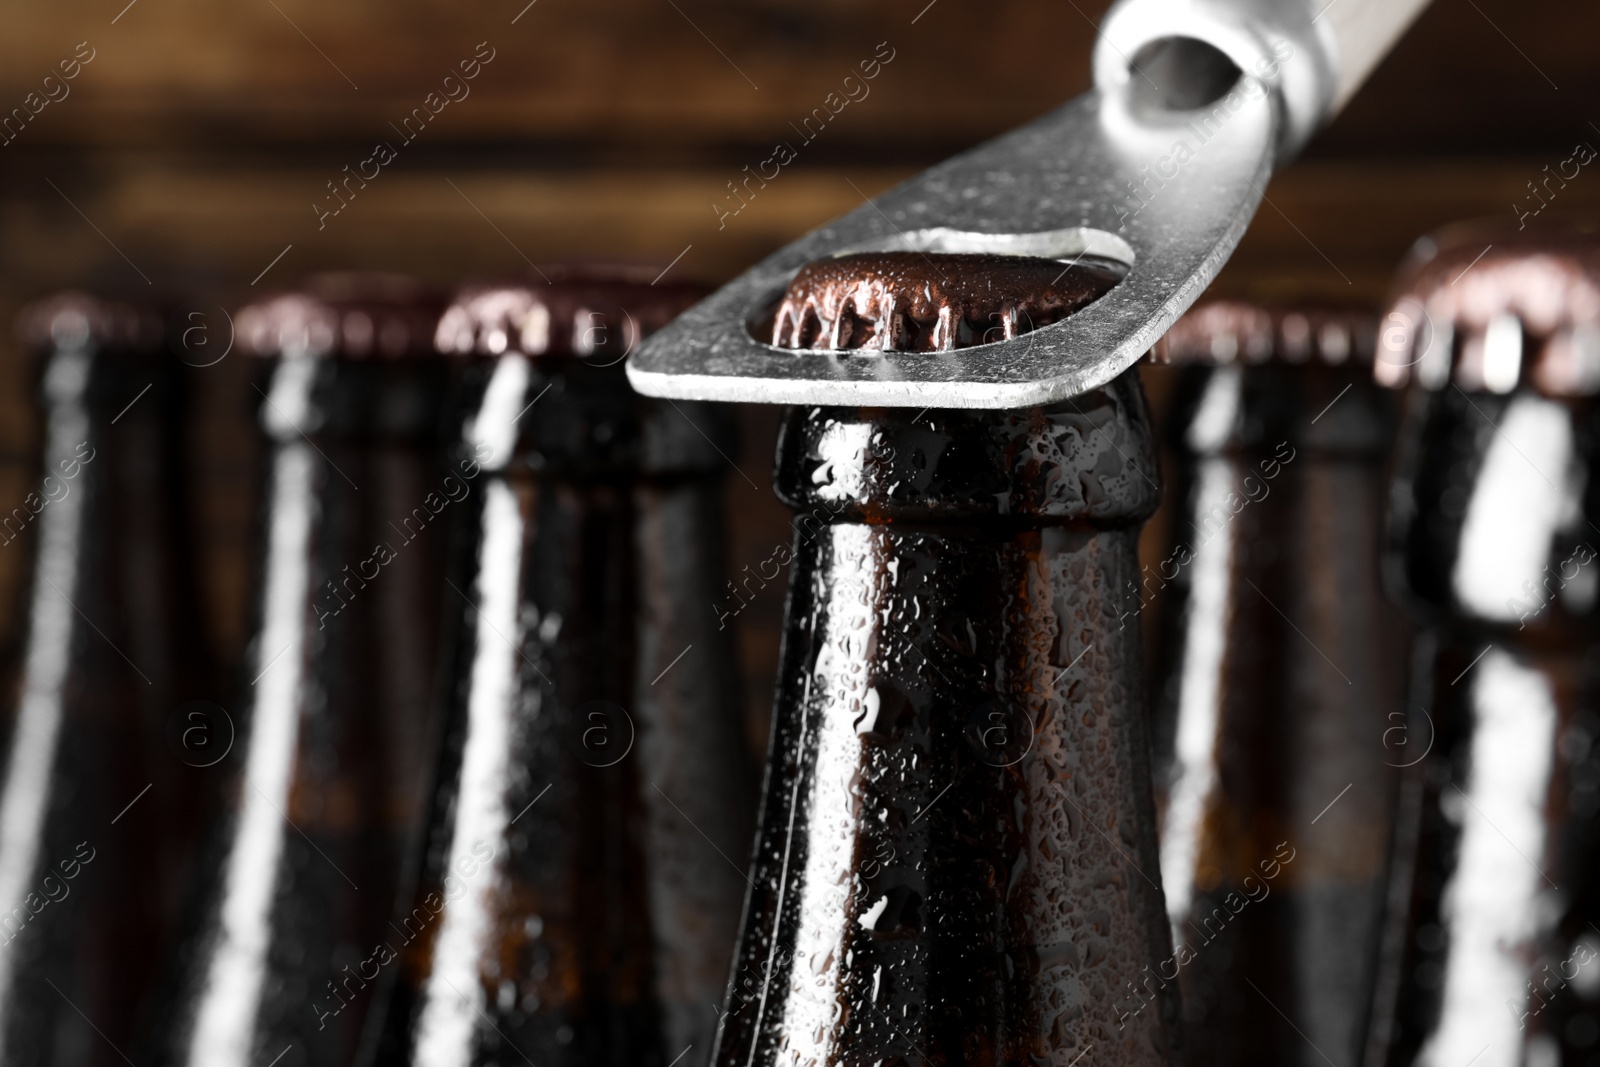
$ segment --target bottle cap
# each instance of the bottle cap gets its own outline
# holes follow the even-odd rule
[[[297,289],[249,305],[237,312],[235,323],[239,342],[244,351],[269,358],[295,349],[309,355],[356,359],[401,359],[435,355],[433,337],[442,304],[440,296],[426,286],[400,275],[372,273],[340,273],[314,276]]]
[[[163,323],[156,311],[129,303],[104,299],[81,291],[63,291],[29,304],[19,313],[16,325],[18,337],[28,348],[36,350],[93,345],[98,348],[121,351],[148,352],[158,349],[163,337]]]
[[[619,272],[555,273],[549,282],[543,279],[477,285],[463,289],[440,318],[434,340],[441,353],[496,355],[511,352],[533,357],[574,357],[596,366],[618,365],[643,337],[654,332],[704,296],[704,289],[688,283],[651,284],[645,276]]]
[[[1101,261],[1064,262],[1046,258],[976,253],[885,252],[852,254],[814,262],[802,268],[786,288],[772,325],[771,343],[779,348],[800,349],[941,352],[1005,340],[1057,322],[1100,297],[1119,282],[1122,272]]]
[[[1476,223],[1453,227],[1418,241],[1401,269],[1394,298],[1381,326],[1374,378],[1382,385],[1397,387],[1412,383],[1437,390],[1452,382],[1466,392],[1509,393],[1523,385],[1549,397],[1587,396],[1600,391],[1600,237],[1593,233]]]
[[[1153,348],[1148,359],[1154,363],[1218,365],[1278,362],[1297,364],[1309,362],[1337,366],[1354,361],[1364,364],[1372,362],[1377,324],[1376,315],[1362,310],[1289,306],[1277,307],[1225,300],[1202,303],[1185,314]]]

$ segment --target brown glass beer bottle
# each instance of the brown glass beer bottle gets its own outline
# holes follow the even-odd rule
[[[746,883],[743,868],[754,815],[754,787],[743,738],[730,634],[715,609],[724,574],[722,491],[731,446],[725,412],[707,405],[643,400],[627,384],[622,361],[635,343],[699,297],[691,288],[576,277],[465,290],[440,320],[439,347],[468,360],[480,386],[469,410],[460,462],[480,469],[454,568],[451,608],[457,615],[446,729],[422,871],[387,934],[389,1002],[371,1029],[365,1061],[385,1065],[536,1063],[543,1067],[664,1067],[702,1062],[708,1052]]]
[[[1407,388],[1407,414],[1391,502],[1390,567],[1397,589],[1429,635],[1415,660],[1408,745],[1423,757],[1406,774],[1386,974],[1375,1003],[1368,1064],[1502,1067],[1600,1063],[1600,666],[1596,604],[1600,506],[1600,242],[1590,235],[1468,226],[1419,241],[1398,283],[1375,366],[1379,382]]]
[[[1164,631],[1156,653],[1153,731],[1163,880],[1177,954],[1167,974],[1181,986],[1191,1061],[1219,1065],[1355,1063],[1361,1054],[1380,938],[1399,765],[1403,722],[1406,631],[1381,589],[1379,554],[1394,422],[1392,397],[1371,381],[1375,315],[1218,302],[1192,309],[1160,342],[1151,357],[1176,375],[1168,442],[1176,458],[1170,543],[1160,561],[1143,569],[1137,599],[1163,596]]]
[[[4,694],[4,758],[0,774],[0,1062],[48,1065],[120,1063],[141,999],[148,993],[160,940],[173,916],[174,879],[183,875],[193,835],[192,803],[201,773],[165,750],[167,720],[185,701],[207,696],[208,669],[189,571],[181,453],[182,365],[165,349],[162,320],[149,310],[67,292],[26,308],[20,320],[22,339],[40,357],[43,437],[32,485],[0,514],[0,550],[28,559],[19,648]]]
[[[1137,614],[1122,625],[1127,588],[1137,575],[1136,531],[1160,501],[1156,462],[1139,379],[1130,371],[1106,386],[1046,407],[1017,411],[809,408],[788,414],[777,454],[777,492],[795,511],[790,593],[763,806],[739,951],[714,1058],[719,1067],[836,1064],[1151,1065],[1177,1062],[1177,990],[1154,973],[1171,951],[1159,887]],[[1025,334],[1093,301],[1117,282],[1117,272],[1095,265],[989,255],[890,253],[847,256],[805,266],[790,284],[775,315],[773,344],[834,351],[836,359],[873,359],[873,349],[939,352]]]
[[[239,345],[264,360],[258,415],[267,445],[257,612],[238,703],[220,725],[232,734],[225,764],[236,775],[175,967],[176,985],[154,1019],[149,1048],[139,1062],[215,1067],[347,1064],[354,1055],[376,970],[369,958],[383,937],[407,836],[417,822],[443,590],[444,529],[470,488],[467,478],[442,466],[439,432],[450,368],[431,346],[440,303],[409,281],[385,276],[349,275],[323,277],[297,292],[246,307],[236,314]]]

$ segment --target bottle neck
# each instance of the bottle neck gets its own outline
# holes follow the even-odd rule
[[[272,444],[297,443],[307,438],[358,443],[410,442],[435,443],[440,437],[443,411],[452,391],[451,361],[443,357],[396,360],[358,360],[290,353],[268,362],[258,388],[260,426]]]
[[[41,437],[37,464],[18,496],[0,515],[0,549],[31,554],[33,572],[53,580],[70,600],[86,596],[122,605],[105,609],[119,618],[129,611],[129,631],[119,639],[160,702],[176,695],[172,686],[188,690],[204,675],[184,493],[182,417],[186,397],[181,365],[162,355],[99,350],[89,345],[52,350],[42,361],[40,385]],[[162,642],[178,642],[183,653]],[[172,673],[191,674],[187,683]]]
[[[1525,390],[1503,395],[1448,389],[1411,394],[1391,498],[1389,570],[1414,611],[1428,621],[1490,630],[1511,641],[1583,641],[1600,619],[1600,528],[1600,490],[1595,471],[1600,457],[1600,411],[1591,400],[1553,400]]]
[[[591,483],[640,477],[669,479],[723,474],[736,450],[731,416],[725,404],[647,399],[632,391],[620,362],[603,366],[568,357],[533,357],[510,352],[494,359],[472,360],[465,369],[461,410],[466,412],[461,452],[489,470],[554,477]]]
[[[1166,442],[1186,458],[1224,455],[1267,455],[1289,451],[1306,456],[1312,463],[1323,460],[1364,462],[1379,466],[1386,462],[1394,439],[1395,409],[1393,394],[1373,383],[1370,364],[1355,363],[1333,366],[1321,363],[1291,364],[1277,362],[1253,365],[1187,366],[1176,369],[1173,411],[1167,426]]]
[[[1080,525],[1092,528],[1136,527],[1154,512],[1160,501],[1159,471],[1142,389],[1136,372],[1128,372],[1104,388],[1051,406],[1017,411],[810,408],[792,410],[783,428],[777,455],[777,493],[802,516],[827,516],[830,521],[959,523],[1009,526]]]

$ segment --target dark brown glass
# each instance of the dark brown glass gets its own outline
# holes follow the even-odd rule
[[[779,443],[778,493],[795,510],[792,579],[761,822],[736,967],[714,1061],[720,1066],[805,1064],[1172,1064],[1178,1055],[1176,991],[1148,978],[1171,950],[1159,890],[1137,618],[1120,625],[1137,572],[1137,528],[1159,503],[1156,464],[1140,383],[1131,372],[1103,388],[1047,408],[1008,412],[812,408],[790,412]]]
[[[1594,585],[1600,513],[1600,419],[1593,398],[1543,398],[1524,386],[1505,396],[1447,387],[1412,391],[1393,498],[1390,558],[1396,587],[1429,630],[1415,661],[1409,733],[1422,758],[1405,781],[1386,983],[1378,992],[1368,1065],[1448,1063],[1467,1047],[1479,1066],[1600,1064],[1600,866],[1600,649]],[[1540,557],[1524,571],[1514,550],[1486,553],[1478,546],[1507,515]],[[1570,461],[1559,469],[1524,436],[1533,416],[1544,440],[1567,439]],[[1526,506],[1528,490],[1566,510],[1560,523],[1542,529],[1539,509]]]
[[[168,722],[186,701],[207,696],[210,679],[189,571],[181,444],[183,366],[165,350],[160,321],[149,314],[68,293],[30,309],[22,318],[29,343],[43,346],[40,404],[43,437],[31,486],[0,515],[0,550],[31,558],[15,665],[5,692],[4,764],[0,766],[0,985],[0,1061],[43,1065],[119,1063],[130,1042],[136,1009],[149,991],[162,937],[173,920],[176,889],[187,871],[204,774],[167,749]]]
[[[1163,596],[1167,628],[1157,652],[1155,724],[1158,805],[1162,814],[1162,874],[1178,955],[1162,974],[1181,985],[1190,1058],[1197,1064],[1236,1065],[1355,1063],[1361,1054],[1378,953],[1399,768],[1410,756],[1403,727],[1407,630],[1381,589],[1379,558],[1388,460],[1394,430],[1393,397],[1373,384],[1368,360],[1329,365],[1318,355],[1296,365],[1283,361],[1178,366],[1168,440],[1176,459],[1172,545],[1141,575],[1140,597]]]
[[[174,988],[152,1022],[141,1063],[241,1067],[269,1064],[346,1065],[355,1054],[377,971],[370,956],[383,940],[421,790],[444,589],[443,555],[451,512],[465,508],[471,479],[445,467],[438,438],[451,369],[443,356],[373,352],[356,356],[307,348],[304,332],[279,357],[263,363],[259,415],[267,440],[257,615],[237,701],[222,723],[233,735],[225,763],[233,778],[174,968]],[[358,321],[384,341],[383,311]]]
[[[705,1062],[746,884],[743,868],[754,815],[754,788],[745,750],[730,637],[716,606],[725,571],[722,491],[731,445],[725,412],[708,405],[643,401],[629,390],[617,355],[594,361],[514,353],[477,363],[481,396],[468,417],[463,461],[482,465],[454,565],[455,632],[447,723],[422,871],[390,928],[387,1008],[372,1028],[366,1061],[382,1065],[536,1063],[543,1067],[661,1067]]]

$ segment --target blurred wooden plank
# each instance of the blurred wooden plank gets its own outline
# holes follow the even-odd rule
[[[557,0],[412,0],[402,5],[363,0],[331,5],[305,0],[137,0],[28,0],[9,13],[0,45],[0,108],[16,107],[85,40],[96,57],[10,146],[303,143],[382,138],[485,41],[496,57],[469,86],[470,95],[443,110],[422,135],[430,144],[561,142],[612,152],[623,145],[647,158],[771,146],[815,108],[886,41],[896,57],[867,87],[871,95],[843,109],[819,142],[862,162],[887,162],[907,152],[919,161],[987,137],[1052,108],[1088,86],[1092,37],[1106,0],[996,0],[980,5],[948,0],[898,0],[870,6],[839,0],[609,0],[579,4]],[[1435,2],[1313,151],[1326,155],[1463,153],[1541,149],[1594,133],[1586,123],[1600,114],[1600,66],[1593,62],[1593,42],[1600,37],[1600,6],[1557,0]]]
[[[320,166],[236,167],[226,160],[159,153],[100,157],[93,167],[13,169],[0,188],[0,280],[34,290],[86,280],[139,287],[147,276],[161,288],[193,280],[208,289],[242,290],[288,246],[292,247],[255,289],[287,284],[298,274],[325,268],[395,269],[446,282],[477,274],[529,273],[530,265],[578,256],[668,263],[689,248],[673,270],[691,277],[721,280],[792,237],[862,203],[862,195],[882,190],[909,172],[864,169],[789,172],[770,182],[738,216],[721,220],[713,209],[736,171],[638,170],[596,173],[533,173],[504,169],[396,169],[358,191],[339,215],[320,220],[314,209],[339,156]]]
[[[893,57],[834,120],[856,140],[974,139],[1037,113],[1086,86],[1093,26],[1106,0],[1082,0],[1085,15],[1043,7],[1038,0],[1000,0],[980,8],[949,1],[901,0],[882,5],[786,0],[609,0],[605,3],[511,0],[428,1],[396,5],[365,0],[329,5],[303,0],[143,0],[110,25],[125,0],[31,1],[25,18],[13,17],[0,46],[0,102],[20,100],[85,40],[96,57],[23,134],[29,144],[193,142],[200,139],[305,141],[382,137],[476,51],[494,58],[424,134],[431,141],[501,140],[528,137],[634,141],[655,145],[726,142],[768,145],[838,92],[864,61]]]
[[[1311,151],[1316,156],[1457,155],[1542,151],[1569,146],[1581,137],[1600,147],[1600,132],[1588,120],[1600,121],[1600,65],[1594,62],[1594,42],[1600,38],[1600,5],[1562,0],[1435,0],[1334,123],[1314,141]]]

